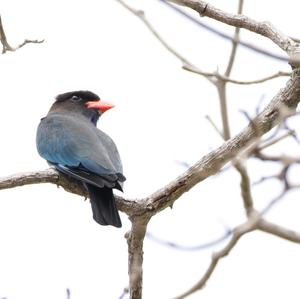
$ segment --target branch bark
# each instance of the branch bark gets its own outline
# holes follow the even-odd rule
[[[242,236],[254,230],[257,225],[259,218],[258,214],[253,212],[246,222],[239,226],[234,229],[233,234],[230,240],[224,248],[217,252],[212,255],[211,262],[206,271],[199,282],[198,282],[191,288],[187,291],[180,295],[173,299],[183,299],[199,290],[204,287],[206,283],[214,271],[216,267],[221,259],[228,255],[238,242]]]
[[[258,226],[257,227],[259,230],[272,235],[279,237],[288,241],[296,243],[300,243],[300,233],[283,227],[279,225],[275,224],[263,219],[262,219],[258,222]]]
[[[300,243],[300,234],[292,230],[287,229],[271,222],[264,220],[258,212],[254,210],[248,215],[248,218],[246,222],[238,226],[233,230],[233,234],[230,240],[224,247],[224,248],[217,252],[212,255],[211,261],[207,269],[201,279],[191,288],[173,299],[183,299],[194,293],[204,287],[221,259],[227,256],[236,245],[241,238],[246,234],[256,230],[259,230],[279,237],[286,240],[296,243]]]
[[[42,43],[45,41],[43,40],[33,40],[25,39],[21,44],[16,47],[11,47],[7,40],[7,39],[3,26],[1,16],[0,17],[0,41],[2,45],[2,54],[3,54],[9,51],[13,52],[21,48],[27,44],[32,43]]]
[[[142,299],[142,287],[143,273],[142,269],[143,257],[143,244],[148,222],[152,216],[174,203],[180,196],[205,179],[215,174],[227,163],[233,160],[283,119],[282,111],[288,110],[289,114],[293,114],[300,100],[300,69],[295,69],[285,87],[278,93],[264,110],[259,114],[235,137],[230,139],[230,133],[226,109],[224,109],[223,136],[226,141],[218,148],[206,155],[180,176],[148,197],[137,200],[128,200],[117,196],[117,207],[128,215],[132,224],[131,231],[127,233],[130,292],[130,299]],[[280,227],[261,219],[254,213],[252,200],[249,185],[249,180],[246,170],[241,164],[237,164],[242,178],[242,193],[248,217],[247,222],[235,230],[231,240],[224,249],[214,255],[210,266],[200,282],[189,292],[201,288],[210,276],[220,259],[228,254],[238,241],[242,235],[256,229],[296,242],[300,240],[297,233]],[[197,11],[201,14],[230,25],[247,29],[267,37],[289,54],[293,53],[297,47],[297,43],[281,33],[268,22],[257,22],[240,14],[229,14],[218,9],[203,1],[197,0],[168,0],[179,4],[184,5]],[[51,169],[44,171],[19,174],[0,179],[0,190],[29,184],[42,183],[51,183],[63,187],[66,191],[87,197],[87,193],[83,186],[76,181]],[[151,31],[171,53],[179,58],[185,66],[194,67],[190,62],[167,44],[153,28],[144,16],[143,12],[132,9],[121,0],[117,0],[124,6],[141,19]],[[216,81],[222,84],[219,92],[223,97],[222,101],[226,106],[225,83],[231,81],[216,76]],[[223,77],[228,78],[232,68],[237,42],[233,46],[232,54],[226,71]],[[12,51],[14,50],[7,42],[4,31],[0,35],[4,49]],[[27,40],[18,47],[19,48],[30,42],[38,42]],[[208,75],[206,78],[216,84]],[[238,36],[238,29],[236,29],[236,41]]]
[[[287,82],[286,86],[279,91],[265,109],[254,118],[250,124],[234,137],[225,142],[218,148],[205,155],[196,163],[181,175],[168,184],[149,196],[138,200],[128,200],[121,197],[117,196],[117,204],[119,209],[130,216],[152,216],[171,205],[184,193],[188,191],[198,183],[215,174],[227,163],[235,158],[245,150],[259,138],[279,123],[282,119],[281,111],[284,107],[289,110],[293,114],[300,100],[300,70],[297,69],[293,71],[291,79]],[[58,173],[53,169],[40,172],[23,173],[3,178],[0,179],[0,190],[20,186],[38,183],[53,183],[61,186],[68,191],[83,196],[88,196],[81,185],[80,186],[72,180]]]
[[[88,194],[86,190],[82,184],[75,180],[70,177],[60,173],[53,168],[50,168],[45,170],[41,171],[28,172],[20,173],[5,177],[0,178],[0,190],[8,189],[22,186],[27,185],[45,183],[49,183],[54,184],[61,187],[68,192],[87,198]],[[119,210],[128,214],[135,213],[138,205],[135,200],[127,200],[118,196],[116,196],[117,205]]]
[[[146,217],[142,218],[139,217],[135,219],[130,219],[132,224],[131,231],[126,234],[127,241],[128,245],[128,266],[129,282],[129,286],[130,298],[135,299],[142,298],[143,269],[143,243],[146,232],[148,222],[150,218]]]
[[[200,0],[166,0],[176,4],[185,6],[190,8],[198,12],[202,16],[206,16],[226,24],[240,28],[243,28],[261,35],[266,37],[270,39],[283,50],[288,53],[293,52],[297,47],[297,43],[289,37],[285,35],[278,30],[269,22],[259,22],[244,15],[240,14],[233,14],[223,11],[204,1]]]

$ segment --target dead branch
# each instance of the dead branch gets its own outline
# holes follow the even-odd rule
[[[27,44],[32,43],[42,43],[45,41],[43,40],[33,40],[25,39],[21,44],[16,47],[11,47],[7,40],[7,39],[2,22],[1,15],[0,17],[0,41],[2,45],[2,54],[3,54],[9,51],[13,52],[21,48]]]
[[[122,0],[115,0],[118,2],[129,11],[134,15],[140,19],[149,30],[162,45],[173,55],[181,61],[182,65],[182,69],[204,76],[208,80],[213,83],[214,83],[219,79],[226,82],[242,85],[246,85],[257,84],[265,82],[279,77],[286,76],[290,76],[291,74],[290,72],[286,72],[280,71],[272,75],[256,80],[249,80],[251,81],[243,80],[239,80],[233,79],[226,75],[227,74],[222,75],[217,72],[207,72],[203,71],[176,50],[163,38],[146,17],[145,13],[141,10],[136,9],[130,6]],[[238,41],[232,38],[233,44],[234,44]]]
[[[148,232],[147,231],[146,237],[154,242],[164,246],[170,247],[170,248],[182,251],[196,251],[205,249],[210,248],[225,241],[232,233],[233,231],[230,229],[226,228],[226,230],[223,235],[222,235],[214,240],[201,244],[192,246],[188,246],[176,243],[171,241],[167,241],[163,239],[157,237]]]
[[[203,288],[215,269],[219,262],[222,258],[228,255],[235,246],[242,236],[254,230],[257,225],[259,218],[258,214],[253,212],[246,222],[239,226],[234,229],[233,234],[230,240],[225,247],[221,250],[217,252],[212,255],[211,262],[208,267],[201,279],[191,288],[187,291],[180,295],[173,299],[181,299],[185,298],[190,295]]]
[[[256,124],[256,130],[251,123],[234,137],[224,143],[218,148],[212,151],[203,157],[196,163],[181,175],[177,178],[151,195],[143,199],[137,200],[126,200],[120,197],[117,199],[119,209],[131,216],[154,215],[169,206],[184,193],[188,191],[198,183],[215,174],[227,163],[232,160],[263,135],[273,128],[282,119],[280,115],[280,108],[284,105],[294,112],[300,100],[300,70],[294,70],[292,77],[287,83],[285,87],[281,89],[264,110],[251,121]],[[53,169],[40,172],[23,173],[3,178],[0,179],[0,190],[24,185],[47,182],[56,184],[61,186],[70,192],[75,193],[81,196],[87,196],[82,187],[75,183],[76,189],[65,176],[59,175]]]
[[[188,7],[198,12],[202,17],[205,16],[214,19],[223,23],[229,25],[236,27],[243,28],[261,35],[267,37],[283,50],[288,53],[293,52],[297,47],[297,43],[289,37],[285,35],[278,30],[269,22],[259,22],[244,15],[240,14],[233,14],[223,11],[204,1],[200,0],[167,0],[170,2]]]
[[[255,230],[258,230],[281,238],[295,243],[300,243],[300,233],[283,227],[275,224],[271,222],[264,220],[254,209],[249,215],[247,221],[243,224],[238,226],[234,229],[233,234],[230,240],[225,247],[221,250],[217,252],[212,255],[211,262],[208,267],[201,279],[191,288],[187,291],[173,299],[181,299],[185,298],[190,295],[203,288],[218,264],[221,259],[227,256],[236,245],[242,236]]]
[[[159,0],[159,1],[186,18],[187,19],[215,35],[226,40],[234,41],[234,38],[228,34],[213,27],[203,22],[198,18],[193,17],[193,16],[185,11],[186,10],[181,9],[176,5],[174,5],[168,2],[168,0]],[[255,44],[238,39],[239,45],[244,47],[254,52],[265,56],[271,58],[281,61],[288,61],[287,57],[283,55],[279,55],[264,49]],[[299,44],[300,40],[296,38],[290,37],[293,40]]]
[[[144,219],[138,218],[134,219],[130,219],[132,223],[131,231],[126,234],[127,241],[128,245],[128,266],[129,282],[129,286],[130,298],[142,298],[142,293],[143,271],[143,243],[147,227],[147,224],[150,218],[148,217],[142,218]]]
[[[288,76],[292,75],[291,74],[291,72],[287,72],[279,71],[277,73],[267,76],[266,77],[254,80],[248,80],[250,81],[244,80],[237,80],[221,74],[217,71],[213,72],[206,72],[202,71],[194,66],[185,64],[181,67],[185,70],[201,75],[205,77],[210,77],[215,78],[215,80],[219,79],[225,82],[232,83],[240,85],[250,85],[262,83],[269,81],[273,79]]]
[[[260,221],[258,223],[257,229],[270,234],[295,243],[300,243],[300,233],[283,227],[279,225],[275,224],[263,219],[260,219]]]
[[[294,70],[293,75],[284,88],[282,88],[269,104],[249,125],[233,138],[223,143],[223,145],[206,155],[180,176],[153,194],[141,200],[129,201],[117,196],[117,204],[119,209],[129,215],[132,222],[132,229],[142,232],[137,235],[132,231],[130,235],[130,244],[137,250],[130,253],[133,258],[129,258],[129,263],[136,262],[135,266],[130,264],[130,269],[136,269],[136,265],[140,266],[142,262],[142,243],[144,236],[147,221],[154,215],[172,204],[184,193],[188,191],[198,183],[215,174],[228,162],[234,159],[243,151],[282,120],[280,111],[283,106],[289,108],[291,112],[295,110],[297,105],[300,100],[300,70]],[[62,175],[58,175],[53,169],[41,172],[20,174],[0,179],[0,189],[4,189],[11,188],[28,184],[43,183],[49,182],[59,185],[70,192],[86,196],[84,192],[83,187]],[[132,291],[131,299],[141,298],[141,293],[142,269],[136,275],[140,280],[130,278]],[[256,123],[254,127],[252,123]]]
[[[143,262],[143,244],[148,222],[152,216],[171,205],[183,194],[202,181],[218,172],[225,164],[234,159],[252,145],[262,136],[283,120],[281,109],[289,110],[289,115],[294,114],[300,99],[300,69],[295,69],[285,87],[281,89],[264,110],[260,113],[235,137],[230,138],[230,131],[226,106],[226,98],[225,89],[226,83],[230,81],[229,77],[234,62],[239,30],[236,29],[232,50],[227,69],[223,76],[205,76],[208,80],[215,84],[219,91],[223,122],[223,137],[226,141],[219,147],[206,155],[181,175],[151,195],[139,200],[128,200],[117,196],[117,207],[129,216],[132,224],[131,231],[126,234],[128,245],[129,283],[130,299],[138,299],[142,298]],[[241,187],[245,208],[248,218],[246,222],[235,229],[231,239],[222,250],[213,255],[210,266],[201,279],[194,287],[177,298],[183,298],[188,295],[203,287],[213,272],[220,259],[229,254],[232,249],[243,235],[253,230],[258,229],[291,241],[298,242],[298,234],[263,220],[259,214],[254,210],[250,187],[250,181],[246,169],[241,163],[234,161],[235,165],[241,176]],[[241,14],[242,0],[240,2],[239,14],[235,15],[224,12],[200,0],[169,0],[194,9],[201,14],[235,27],[247,29],[267,37],[289,54],[293,54],[298,45],[293,40],[279,32],[276,28],[269,23],[263,22],[257,22]],[[66,176],[59,174],[53,168],[45,171],[20,174],[0,179],[0,189],[4,189],[31,184],[48,182],[62,187],[67,191],[86,197],[87,193],[82,185]],[[195,67],[190,62],[171,47],[165,42],[145,17],[142,11],[132,9],[123,0],[117,0],[124,6],[141,19],[161,43],[174,55],[180,59],[184,66]],[[39,42],[37,41],[26,41],[14,49],[8,43],[2,26],[0,36],[4,51],[13,51],[30,42]]]

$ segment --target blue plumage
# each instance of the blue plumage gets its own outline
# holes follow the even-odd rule
[[[85,186],[89,193],[91,202],[94,219],[100,224],[105,225],[121,226],[120,218],[116,207],[112,189],[115,188],[122,190],[122,184],[125,180],[123,173],[122,165],[118,151],[113,141],[107,134],[96,128],[96,124],[101,114],[113,106],[108,106],[101,101],[97,95],[87,91],[80,91],[62,94],[57,97],[47,116],[41,120],[38,128],[36,141],[39,154],[58,170],[84,183]]]

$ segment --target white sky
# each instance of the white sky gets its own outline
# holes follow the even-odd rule
[[[39,119],[45,115],[57,94],[71,90],[88,89],[98,94],[103,99],[114,103],[116,108],[104,115],[99,124],[116,142],[122,157],[126,177],[125,196],[131,198],[144,197],[155,191],[185,170],[175,161],[184,161],[191,164],[200,159],[205,153],[221,144],[221,140],[204,118],[208,114],[219,124],[220,119],[216,91],[205,79],[181,70],[181,64],[155,40],[140,21],[114,1],[75,1],[1,0],[0,9],[9,42],[15,46],[25,38],[46,39],[42,45],[29,45],[16,52],[0,56],[1,107],[0,114],[1,137],[0,176],[21,172],[46,169],[48,165],[38,155],[35,148],[35,134]],[[9,299],[64,299],[66,287],[71,289],[73,299],[118,298],[127,284],[127,249],[124,235],[131,226],[125,214],[121,214],[123,229],[98,226],[92,219],[89,203],[52,185],[43,184],[1,191],[0,204],[0,296]],[[243,238],[230,255],[221,262],[204,290],[189,298],[240,298],[249,299],[255,297],[298,298],[300,268],[299,247],[261,233],[254,233]],[[239,193],[239,176],[233,171],[228,171],[222,175],[205,181],[175,203],[173,210],[168,209],[150,220],[149,231],[159,237],[185,245],[195,245],[207,242],[223,234],[224,225],[232,227],[243,222],[244,214]],[[211,253],[216,248],[195,252],[176,251],[146,240],[144,251],[144,298],[170,298],[186,290],[198,280],[208,265]],[[157,1],[143,0],[127,2],[143,10],[169,43],[207,72],[224,67],[230,50],[230,43],[211,35],[171,11]],[[228,86],[229,110],[233,134],[247,124],[239,110],[244,109],[253,115],[258,101],[263,94],[267,103],[287,79],[279,79],[257,86]],[[299,5],[298,1],[272,2],[255,0],[245,2],[245,14],[259,20],[270,20],[286,34],[299,37]],[[242,79],[256,79],[283,70],[289,70],[287,65],[255,54],[240,48],[232,77]],[[297,194],[291,194],[268,215],[269,219],[299,231],[300,221]],[[253,189],[257,205],[261,208],[280,191],[280,186],[269,183]],[[251,33],[243,32],[242,37],[277,53],[282,54],[272,43]],[[277,170],[275,165],[268,168],[257,163],[249,163],[253,180]],[[228,11],[236,11],[237,1],[209,1]],[[230,33],[233,29],[206,19],[209,24]],[[289,153],[297,154],[298,148],[288,144]],[[287,147],[282,146],[277,149],[283,152]]]

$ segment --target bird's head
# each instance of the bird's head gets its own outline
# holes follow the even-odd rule
[[[99,118],[104,112],[114,107],[114,105],[110,103],[106,102],[100,100],[99,96],[89,91],[72,91],[74,92],[69,92],[61,94],[56,97],[56,101],[51,108],[50,111],[65,111],[65,113],[71,112],[80,113],[88,118],[96,125]]]

